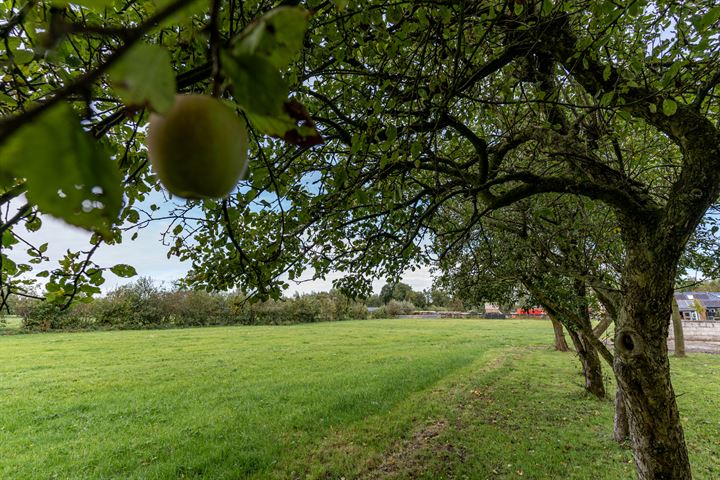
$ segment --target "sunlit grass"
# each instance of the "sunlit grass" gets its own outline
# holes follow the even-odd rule
[[[380,477],[531,478],[632,478],[631,454],[611,440],[612,404],[584,396],[575,357],[550,351],[552,331],[548,322],[498,320],[390,320],[314,324],[285,327],[242,327],[7,336],[0,338],[0,478],[119,478],[376,478]],[[698,478],[711,478],[718,473],[718,412],[720,362],[716,356],[696,355],[675,362],[677,391],[687,426],[687,437]]]

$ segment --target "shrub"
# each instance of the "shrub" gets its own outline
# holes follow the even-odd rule
[[[58,324],[59,320],[63,313],[59,309],[57,305],[47,302],[37,302],[37,303],[25,305],[22,311],[22,328],[26,330],[37,331],[48,331],[53,327],[53,323]]]
[[[169,292],[159,292],[158,297],[159,306],[163,314],[163,323],[179,326],[221,325],[231,323],[231,312],[226,298],[219,295],[213,295],[205,291],[183,290],[176,290]]]
[[[385,313],[389,316],[394,317],[398,315],[406,315],[412,313],[416,308],[412,303],[405,301],[400,302],[395,300],[391,300],[385,307]]]
[[[164,326],[164,313],[160,304],[160,291],[148,277],[142,277],[135,282],[122,286],[107,294],[104,298],[95,300],[94,314],[98,325],[115,328],[148,328]]]
[[[61,310],[60,306],[54,303],[39,301],[28,305],[23,309],[22,322],[22,329],[32,331],[72,330],[92,328],[94,322],[92,318],[84,314],[82,308],[77,306],[75,308],[67,310]]]

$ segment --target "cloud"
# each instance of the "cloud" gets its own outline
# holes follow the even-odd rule
[[[312,280],[315,271],[310,271],[304,273],[296,282],[286,280],[290,286],[285,292],[286,295],[290,295],[326,291],[332,288],[332,281],[342,277],[341,273],[334,273],[327,275],[325,280]],[[408,270],[401,276],[401,281],[411,286],[416,291],[420,291],[432,288],[433,279],[429,268],[419,268],[414,271]],[[372,282],[374,293],[379,293],[381,289],[386,283],[386,279],[376,279]]]
[[[149,277],[160,284],[169,285],[174,281],[184,277],[191,265],[187,262],[183,263],[176,257],[167,258],[168,247],[162,244],[162,234],[168,226],[168,221],[152,221],[147,227],[140,229],[136,240],[130,240],[132,232],[124,234],[122,243],[114,245],[101,245],[93,256],[93,261],[102,267],[110,267],[117,264],[129,264],[135,267],[139,276]],[[51,258],[50,264],[45,263],[36,267],[34,273],[47,269],[57,268],[57,262],[69,251],[82,251],[90,249],[90,234],[86,231],[48,216],[42,216],[43,226],[38,232],[29,232],[21,225],[15,226],[15,232],[30,243],[37,246],[47,242],[48,249],[45,255]],[[303,274],[299,282],[288,281],[290,288],[283,293],[290,295],[331,290],[333,279],[341,278],[342,274],[334,273],[327,276],[325,280],[312,280],[314,270]],[[407,270],[400,279],[418,291],[431,288],[433,279],[428,268],[421,268],[414,271]],[[101,287],[104,293],[132,281],[137,277],[128,279],[115,276],[108,270],[105,275],[106,281]],[[19,244],[12,249],[3,251],[11,259],[17,263],[27,262],[30,258],[25,249]],[[155,203],[161,206],[162,213],[169,207],[161,193],[154,192],[143,204]],[[373,283],[373,290],[377,293],[387,281],[383,279],[375,279]]]

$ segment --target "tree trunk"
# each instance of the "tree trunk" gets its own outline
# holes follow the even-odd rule
[[[615,397],[615,407],[614,424],[613,435],[616,442],[623,443],[629,438],[629,427],[627,413],[624,396],[623,395],[621,386],[618,384]]]
[[[593,334],[598,338],[603,335],[613,321],[613,318],[607,313],[593,330]]]
[[[684,334],[682,325],[682,321],[680,316],[679,309],[675,300],[673,298],[672,303],[672,318],[674,338],[674,344],[675,356],[680,357],[685,357],[686,355],[684,338]]]
[[[551,317],[551,320],[554,331],[555,339],[555,350],[563,352],[569,351],[568,345],[564,336],[562,324],[556,319]]]
[[[588,392],[601,399],[605,397],[606,392],[602,375],[602,371],[601,362],[596,350],[589,341],[586,340],[582,332],[575,332],[568,329],[568,332],[580,359],[585,380],[585,388]]]
[[[598,353],[593,343],[594,338],[589,340],[580,329],[585,327],[585,325],[575,324],[567,316],[556,309],[552,302],[545,298],[541,290],[537,289],[531,282],[525,282],[526,288],[539,300],[551,319],[566,327],[582,365],[582,369],[585,380],[585,390],[599,398],[605,398],[605,388],[602,373],[602,368]],[[583,322],[587,321],[587,327],[586,331],[592,334],[592,330],[590,325],[589,316],[580,315],[577,322]],[[577,313],[573,312],[574,317],[578,317]]]
[[[639,480],[661,479],[684,480],[692,478],[690,465],[679,414],[671,381],[667,345],[667,341],[673,286],[676,270],[675,252],[659,248],[654,240],[646,242],[632,242],[632,248],[628,247],[623,275],[624,285],[624,295],[618,318],[615,339],[614,371],[625,398],[634,458]]]

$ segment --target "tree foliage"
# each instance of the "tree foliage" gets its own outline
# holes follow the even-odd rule
[[[147,111],[165,109],[173,90],[209,92],[226,100],[250,121],[253,160],[249,177],[226,199],[178,205],[172,213],[170,254],[193,263],[186,284],[211,289],[231,289],[239,285],[260,296],[278,298],[286,284],[311,267],[319,278],[336,269],[346,273],[336,286],[358,294],[367,294],[373,277],[397,278],[404,269],[439,259],[473,241],[488,215],[521,202],[574,196],[603,204],[614,216],[611,230],[623,251],[616,281],[620,295],[614,370],[626,393],[636,462],[640,478],[690,478],[690,469],[669,373],[665,341],[671,294],[683,248],[720,192],[717,85],[720,81],[720,8],[712,2],[646,1],[614,2],[576,1],[370,1],[353,7],[343,2],[307,2],[308,11],[290,6],[272,10],[267,2],[179,0],[159,5],[148,1],[83,0],[80,6],[30,2],[24,4],[2,3],[9,19],[0,29],[5,44],[0,130],[3,201],[20,200],[19,210],[5,213],[2,244],[5,250],[19,244],[15,224],[38,229],[41,210],[95,231],[88,251],[69,253],[58,269],[45,271],[49,296],[60,300],[91,295],[102,282],[103,269],[90,258],[102,242],[120,242],[123,224],[152,221],[158,206],[141,216],[140,205],[158,185],[147,168],[143,144]],[[15,265],[3,255],[3,295],[22,290],[30,265]],[[44,264],[43,245],[31,248],[34,263]],[[122,189],[104,184],[114,175],[122,179]],[[51,175],[55,159],[64,166],[62,174]],[[28,145],[36,137],[58,140]],[[18,160],[27,152],[33,152],[31,163]]]
[[[0,182],[3,192],[0,202],[16,209],[5,209],[3,224],[2,302],[13,294],[29,295],[34,284],[31,271],[45,283],[45,298],[67,308],[73,298],[86,299],[99,292],[107,269],[91,260],[102,243],[121,243],[123,231],[146,225],[152,214],[146,210],[149,196],[160,188],[147,166],[145,143],[146,125],[150,112],[168,112],[178,90],[203,92],[221,97],[248,119],[258,142],[265,135],[282,138],[289,144],[307,146],[322,142],[303,104],[288,97],[290,82],[298,82],[285,73],[301,49],[310,12],[302,7],[271,8],[271,3],[263,3],[179,0],[167,2],[136,1],[30,2],[3,2],[0,8],[8,21],[1,26],[3,84],[0,90]],[[48,245],[33,245],[22,237],[23,229],[33,232],[42,227],[41,213],[50,214],[94,233],[86,250],[69,252],[55,268],[42,269],[50,259],[44,254]],[[17,264],[9,258],[8,251],[26,245],[30,263]],[[120,264],[109,269],[121,277],[134,275],[132,268]],[[150,212],[162,209],[151,203]]]

